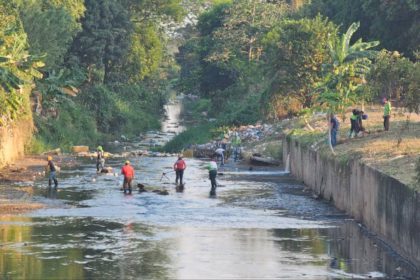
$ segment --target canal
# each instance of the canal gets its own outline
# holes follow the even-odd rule
[[[34,182],[34,199],[48,206],[44,209],[18,216],[1,216],[0,221],[0,276],[4,279],[238,279],[249,278],[308,279],[414,279],[419,276],[413,268],[356,222],[325,201],[315,199],[305,187],[280,169],[260,168],[248,171],[247,166],[229,163],[218,177],[217,197],[209,198],[209,180],[204,161],[186,158],[187,166],[184,192],[175,192],[174,173],[162,174],[170,171],[176,157],[133,157],[129,158],[136,171],[136,182],[145,184],[148,189],[168,190],[169,195],[161,195],[151,192],[124,195],[120,190],[122,179],[118,174],[97,175],[94,162],[87,160],[76,168],[61,171],[58,190],[47,189],[45,181]],[[113,159],[106,162],[118,172],[125,159]],[[178,125],[169,119],[167,123],[175,129]]]

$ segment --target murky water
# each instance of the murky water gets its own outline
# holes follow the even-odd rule
[[[96,175],[93,163],[88,163],[75,170],[65,170],[60,174],[61,184],[57,191],[47,189],[42,181],[36,187],[36,199],[49,205],[49,208],[22,216],[2,217],[0,224],[0,275],[7,279],[90,278],[113,279],[150,278],[157,279],[176,278],[181,279],[218,278],[343,279],[381,277],[415,277],[414,272],[387,249],[369,236],[353,221],[326,203],[313,199],[300,184],[281,172],[256,171],[255,175],[248,172],[226,171],[219,178],[218,198],[208,198],[209,184],[202,161],[187,160],[186,185],[183,193],[177,193],[173,184],[173,174],[168,174],[169,179],[162,176],[162,172],[169,170],[175,158],[133,158],[132,162],[138,172],[137,181],[145,184],[148,188],[167,189],[170,195],[164,196],[150,192],[128,196],[120,192],[121,178],[110,175]],[[109,163],[118,169],[121,163],[115,161]]]
[[[137,172],[135,181],[145,184],[148,189],[166,189],[170,194],[165,196],[150,192],[125,196],[120,190],[122,177],[110,175],[96,175],[94,162],[86,162],[76,169],[62,171],[59,176],[60,184],[58,190],[48,189],[45,182],[37,182],[35,187],[35,198],[49,207],[27,215],[0,217],[0,276],[4,279],[230,279],[255,278],[302,279],[368,279],[372,278],[405,279],[420,277],[413,269],[385,246],[370,236],[356,223],[327,203],[314,199],[304,187],[281,170],[259,169],[248,171],[244,168],[229,165],[218,178],[219,186],[216,198],[209,198],[210,182],[202,161],[187,158],[186,184],[184,192],[175,192],[173,172],[162,177],[162,172],[169,172],[176,158],[147,158],[139,157],[130,159]],[[118,174],[122,160],[108,162]]]

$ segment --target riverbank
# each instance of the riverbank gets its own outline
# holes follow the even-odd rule
[[[313,130],[304,127],[290,131],[288,135],[283,141],[283,159],[290,159],[290,170],[292,174],[315,192],[317,197],[325,199],[331,202],[338,208],[346,212],[368,228],[400,254],[420,268],[420,237],[418,233],[420,226],[420,197],[418,193],[420,189],[419,183],[416,179],[420,156],[420,116],[401,112],[393,115],[391,119],[391,130],[387,132],[382,131],[382,115],[379,108],[373,108],[369,114],[369,122],[366,126],[370,133],[353,139],[347,139],[348,126],[345,124],[340,128],[340,142],[335,148],[335,155],[330,151],[326,143],[326,122],[324,117],[310,121]]]
[[[420,197],[418,193],[420,189],[419,174],[420,162],[420,115],[407,113],[396,107],[391,117],[391,131],[383,131],[382,107],[369,105],[366,109],[369,118],[363,122],[366,132],[353,138],[349,138],[350,123],[349,119],[351,112],[347,112],[344,122],[340,116],[340,127],[338,144],[332,153],[327,144],[328,123],[324,115],[316,115],[306,120],[296,118],[269,125],[258,124],[244,128],[240,134],[242,141],[242,156],[246,160],[257,154],[267,158],[282,158],[285,165],[290,161],[290,171],[299,180],[312,189],[315,198],[329,201],[364,225],[379,238],[416,266],[420,268],[420,238],[418,234],[420,227]],[[229,143],[233,136],[240,132],[241,128],[229,128],[226,133],[225,142]],[[218,141],[214,141],[204,145],[197,145],[198,149],[211,153]],[[264,133],[263,127],[270,127],[270,133]],[[279,149],[282,150],[282,156],[277,155]]]
[[[20,214],[45,207],[42,203],[33,202],[34,188],[34,182],[43,178],[47,179],[45,176],[46,156],[38,155],[34,155],[30,156],[26,156],[0,169],[0,211],[1,215]],[[70,168],[78,165],[77,159],[75,157],[68,155],[62,155],[60,156],[54,156],[54,162],[61,168]]]
[[[332,156],[345,165],[355,160],[372,167],[414,189],[420,189],[420,182],[416,182],[416,178],[417,174],[416,165],[420,159],[420,115],[407,113],[395,108],[391,118],[391,126],[390,131],[383,131],[382,107],[373,106],[366,109],[368,116],[368,120],[364,121],[364,126],[369,133],[350,139],[348,137],[348,133],[350,129],[350,111],[346,115],[346,121],[344,122],[340,119],[340,128],[338,136],[338,144],[334,149],[336,155],[332,155],[326,143],[326,139],[327,123],[324,117],[318,117],[313,119],[308,122],[314,130],[311,130],[303,124],[298,124],[291,128],[286,129],[285,132],[292,139],[296,139],[304,145],[328,157]]]

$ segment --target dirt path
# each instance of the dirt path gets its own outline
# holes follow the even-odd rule
[[[38,209],[44,207],[44,205],[33,202],[34,185],[34,181],[43,178],[46,180],[45,176],[46,156],[27,156],[1,169],[0,170],[0,215],[18,214]],[[62,168],[68,168],[77,165],[77,159],[71,156],[66,155],[64,156],[54,156],[54,162]]]

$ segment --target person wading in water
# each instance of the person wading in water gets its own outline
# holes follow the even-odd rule
[[[50,188],[52,185],[52,180],[54,183],[54,187],[57,188],[58,184],[58,179],[57,181],[56,174],[57,168],[53,162],[53,160],[52,156],[48,156],[47,159],[48,163],[46,168],[49,173],[49,177],[48,184]]]
[[[135,174],[133,167],[131,166],[129,161],[127,160],[122,168],[121,173],[124,177],[123,187],[124,193],[125,195],[128,191],[128,195],[132,193],[132,181],[134,177],[134,172]]]
[[[102,147],[103,146],[98,146],[97,149],[97,163],[96,161],[97,172],[99,172],[103,170],[105,165],[105,162],[104,151]]]
[[[211,182],[211,185],[210,196],[214,196],[216,195],[217,181],[216,183],[217,172],[218,166],[217,168],[217,163],[215,159],[216,158],[212,158],[209,163],[208,167],[207,167],[209,171],[209,178]]]
[[[179,180],[181,187],[183,184],[183,177],[184,171],[186,168],[187,167],[185,162],[181,156],[180,156],[176,162],[175,162],[174,166],[174,170],[176,174],[176,179],[175,181],[177,186],[178,184],[178,180]]]

